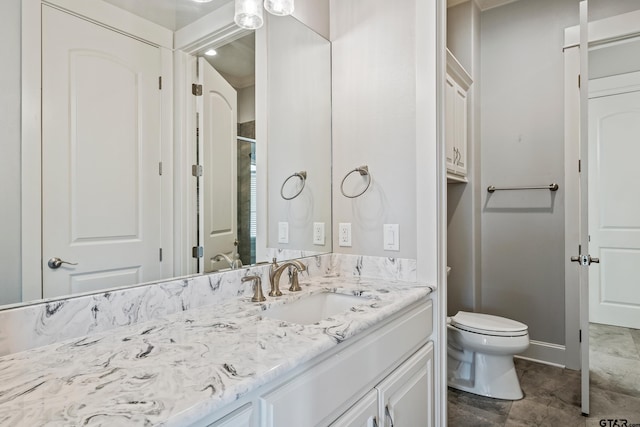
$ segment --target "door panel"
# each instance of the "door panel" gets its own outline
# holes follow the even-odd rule
[[[43,6],[42,23],[42,94],[43,260],[43,297],[49,297],[96,290],[160,279],[162,274],[159,256],[161,241],[161,179],[157,165],[161,159],[160,130],[161,104],[158,80],[161,73],[160,49],[48,6]],[[64,264],[56,269],[49,268],[47,262],[53,256],[78,265]]]
[[[637,142],[637,137],[640,133],[640,92],[635,91],[589,99],[590,147],[590,157],[589,231],[591,239],[592,255],[600,258],[600,264],[590,266],[590,320],[595,322],[640,329],[640,288],[638,281],[640,274],[640,198],[630,196],[629,188],[640,182],[640,170],[637,166],[637,160],[640,156],[640,146]],[[607,84],[599,78],[598,85]]]
[[[378,398],[376,390],[370,390],[365,396],[330,425],[330,427],[375,427],[381,425],[378,421]]]
[[[230,267],[224,262],[217,262],[213,260],[216,254],[221,253],[231,256],[235,250],[234,243],[237,236],[237,97],[235,89],[203,58],[199,58],[199,67],[203,88],[201,122],[202,155],[203,175],[202,180],[203,222],[204,272]]]
[[[419,350],[377,386],[379,401],[379,411],[380,417],[385,419],[385,425],[393,425],[397,427],[407,427],[420,426],[429,427],[433,426],[433,409],[432,405],[433,399],[433,343],[429,342]]]

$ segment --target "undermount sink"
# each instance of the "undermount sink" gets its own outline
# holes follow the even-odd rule
[[[261,314],[265,317],[300,324],[313,324],[337,314],[345,313],[355,306],[367,303],[369,299],[363,297],[327,292],[325,292],[304,297],[294,302],[284,304],[269,308]]]

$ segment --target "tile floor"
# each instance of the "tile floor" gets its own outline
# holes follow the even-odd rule
[[[525,398],[514,402],[482,397],[452,389],[448,393],[448,425],[452,427],[499,426],[537,426],[548,427],[565,426],[600,427],[603,419],[627,419],[629,424],[640,424],[640,330],[593,324],[590,328],[590,385],[591,389],[590,398],[591,412],[589,417],[582,416],[580,405],[580,372],[517,359],[515,363]]]

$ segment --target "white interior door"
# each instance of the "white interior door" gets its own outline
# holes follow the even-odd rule
[[[637,140],[640,133],[640,73],[624,74],[590,81],[589,120],[589,178],[590,182],[589,205],[590,252],[602,262],[590,269],[590,320],[594,322],[640,329],[640,199],[628,191],[634,188],[640,180],[640,168],[637,163],[640,158],[640,145]]]
[[[231,256],[235,250],[234,243],[237,236],[237,92],[204,58],[198,58],[199,74],[203,88],[202,92],[199,125],[200,133],[203,173],[201,181],[201,190],[202,244],[204,248],[204,272],[230,267],[225,261],[214,261],[215,255],[221,253]]]
[[[161,177],[158,170],[161,157],[161,101],[158,81],[161,71],[160,52],[158,48],[43,4],[42,19],[42,106],[43,297],[51,297],[133,284],[161,278]],[[63,264],[57,268],[49,268],[48,260],[55,257],[78,265]]]

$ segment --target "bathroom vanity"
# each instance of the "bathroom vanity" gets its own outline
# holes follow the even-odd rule
[[[219,303],[179,312],[149,321],[6,355],[0,359],[0,422],[9,425],[94,425],[241,426],[372,425],[374,418],[381,426],[384,418],[398,425],[433,425],[433,360],[431,287],[384,279],[315,276],[301,280],[302,291],[268,299],[265,303],[252,303],[248,294],[242,292]],[[319,296],[326,309],[339,312],[319,312],[316,319],[300,319],[300,303]]]

